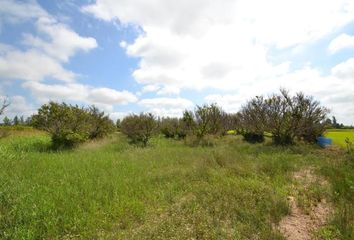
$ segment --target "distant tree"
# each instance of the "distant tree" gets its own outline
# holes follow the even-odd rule
[[[122,120],[118,119],[116,121],[116,128],[119,129],[121,128],[121,121]]]
[[[3,119],[3,124],[6,126],[11,126],[12,122],[11,123],[10,117],[9,119],[6,115]]]
[[[333,127],[332,120],[329,118],[327,118],[324,123],[327,129],[328,128],[332,128]]]
[[[20,123],[18,116],[16,115],[13,120],[13,125],[15,126],[19,125],[19,121]]]
[[[25,125],[25,123],[24,116],[22,115],[19,120],[19,124],[21,125]]]
[[[338,128],[339,125],[338,124],[335,116],[332,116],[332,122],[333,128]]]
[[[32,116],[29,116],[29,118],[28,116],[24,122],[24,125],[31,126],[29,125],[33,125],[32,118]]]
[[[157,123],[154,116],[150,113],[145,114],[141,113],[142,114],[138,115],[133,114],[126,117],[122,120],[121,125],[121,132],[125,134],[134,144],[140,144],[144,147],[146,147],[150,139],[156,131],[157,127]]]

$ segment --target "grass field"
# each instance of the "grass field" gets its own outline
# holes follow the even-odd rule
[[[348,138],[352,141],[354,142],[354,129],[330,129],[326,131],[325,136],[332,139],[333,140],[333,144],[340,145],[338,146],[344,147],[346,146],[345,139]]]
[[[333,215],[327,224],[319,229],[314,236],[318,239],[353,239],[354,204],[354,164],[349,162],[345,153],[340,150],[326,149],[304,145],[284,148],[263,144],[252,145],[244,142],[237,136],[229,136],[216,140],[215,147],[188,147],[181,141],[154,138],[148,148],[138,148],[128,144],[126,139],[118,133],[100,142],[89,143],[72,151],[53,152],[49,150],[50,140],[46,134],[34,133],[30,135],[10,136],[0,140],[0,239],[285,239],[274,227],[285,215],[289,214],[288,195],[294,194],[292,172],[309,167],[314,168],[317,174],[324,177],[330,184],[327,188],[314,183],[308,191],[297,193],[306,207],[307,203],[326,196],[333,204]]]

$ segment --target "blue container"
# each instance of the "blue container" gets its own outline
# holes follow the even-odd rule
[[[326,147],[331,145],[332,143],[332,139],[324,137],[318,137],[317,140],[317,144],[322,147]]]

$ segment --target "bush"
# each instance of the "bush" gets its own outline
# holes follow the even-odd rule
[[[51,134],[52,144],[55,149],[64,148],[70,148],[75,146],[90,139],[100,138],[105,136],[113,130],[113,124],[104,113],[99,111],[96,107],[92,107],[88,109],[81,107],[65,104],[67,103],[60,103],[50,102],[49,104],[45,104],[38,109],[38,113],[32,116],[32,123],[34,127],[47,131]]]
[[[246,141],[253,143],[260,142],[264,140],[264,133],[266,130],[265,120],[266,118],[265,99],[261,96],[257,96],[252,99],[244,106],[242,108],[239,116],[240,120],[241,129],[241,133]]]
[[[148,114],[141,113],[140,115],[136,115],[134,114],[126,117],[122,120],[121,125],[121,132],[128,136],[129,139],[135,144],[142,144],[142,146],[146,147],[149,140],[156,131],[157,125],[155,118],[152,114],[148,113]]]
[[[115,131],[115,125],[111,119],[110,120],[108,116],[105,116],[104,112],[99,111],[99,109],[94,106],[92,106],[88,109],[88,113],[90,118],[90,127],[91,125],[89,138],[91,139],[102,138]]]
[[[291,97],[287,91],[282,89],[279,94],[274,94],[267,98],[259,97],[257,96],[242,107],[241,116],[241,120],[244,133],[254,135],[263,135],[265,131],[270,133],[275,144],[284,145],[293,144],[296,137],[297,138],[302,139],[308,142],[315,142],[317,137],[321,135],[325,130],[325,122],[328,111],[326,108],[320,106],[319,102],[315,101],[311,96],[306,96],[302,93],[297,93],[295,96]]]
[[[159,128],[161,133],[167,138],[183,139],[186,135],[186,130],[185,132],[183,121],[177,118],[164,118],[159,121]]]

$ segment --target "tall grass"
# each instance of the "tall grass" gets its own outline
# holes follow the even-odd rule
[[[353,229],[349,222],[353,220],[352,211],[353,166],[341,161],[342,153],[337,153],[334,162],[333,153],[311,146],[277,147],[269,145],[245,143],[236,136],[229,136],[216,140],[213,147],[190,147],[179,141],[160,138],[154,138],[146,149],[129,145],[127,139],[118,134],[103,142],[93,142],[74,150],[54,152],[50,150],[50,139],[47,135],[19,136],[10,137],[0,140],[0,239],[185,239],[189,238],[206,239],[284,239],[273,227],[281,218],[289,212],[287,197],[291,190],[292,172],[307,166],[317,166],[319,173],[327,177],[333,188],[331,195],[335,203],[337,213],[329,225],[345,239],[352,239]],[[339,217],[344,210],[348,214],[344,217]]]

